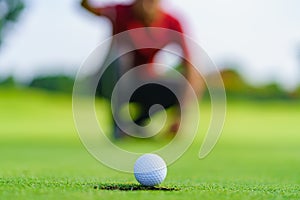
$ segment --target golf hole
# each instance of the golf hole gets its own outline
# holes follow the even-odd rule
[[[111,190],[128,191],[136,191],[140,190],[149,191],[179,191],[180,189],[181,188],[171,187],[156,186],[150,187],[144,186],[137,184],[101,184],[97,185],[93,185],[95,186],[93,188],[96,190]]]

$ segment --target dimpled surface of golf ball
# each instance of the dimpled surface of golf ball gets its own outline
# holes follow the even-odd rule
[[[134,174],[137,181],[141,184],[145,186],[154,186],[159,184],[163,182],[166,177],[167,173],[167,168],[166,164],[163,159],[159,156],[155,154],[144,154],[136,160],[134,167]]]

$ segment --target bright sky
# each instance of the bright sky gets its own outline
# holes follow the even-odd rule
[[[204,48],[215,63],[221,66],[225,63],[235,63],[240,66],[239,70],[248,81],[255,84],[265,83],[274,80],[286,88],[292,88],[300,83],[300,0],[245,0],[241,1],[235,0],[187,0],[183,1],[167,0],[162,0],[167,10],[173,13],[182,14],[183,18],[183,23],[187,32]],[[74,74],[88,54],[104,39],[111,35],[108,23],[105,19],[92,16],[88,14],[80,8],[78,0],[27,0],[27,7],[20,20],[13,28],[7,36],[4,45],[0,50],[0,77],[13,75],[20,80],[28,80],[37,74],[54,73],[61,73]],[[101,5],[106,2],[124,2],[128,0],[92,0],[96,4]]]

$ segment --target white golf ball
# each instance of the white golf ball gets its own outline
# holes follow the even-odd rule
[[[141,184],[145,186],[154,186],[159,184],[163,182],[167,174],[167,168],[166,164],[163,159],[159,156],[155,154],[144,154],[136,160],[134,167],[134,174],[137,181]]]

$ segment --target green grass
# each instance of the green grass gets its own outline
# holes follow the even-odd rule
[[[233,200],[260,199],[265,200],[300,199],[300,129],[299,125],[300,113],[300,103],[293,102],[229,102],[227,117],[222,136],[216,147],[208,157],[202,160],[198,160],[198,154],[203,135],[204,128],[200,129],[200,135],[183,157],[169,167],[167,178],[156,191],[149,188],[141,188],[137,183],[132,174],[121,173],[107,168],[94,159],[82,146],[75,130],[72,115],[71,98],[67,96],[30,90],[12,90],[0,88],[0,199],[152,199],[190,199]],[[144,143],[138,144],[128,140],[124,145],[143,148]],[[209,116],[209,110],[204,102],[202,116]],[[209,121],[204,117],[204,121]]]

